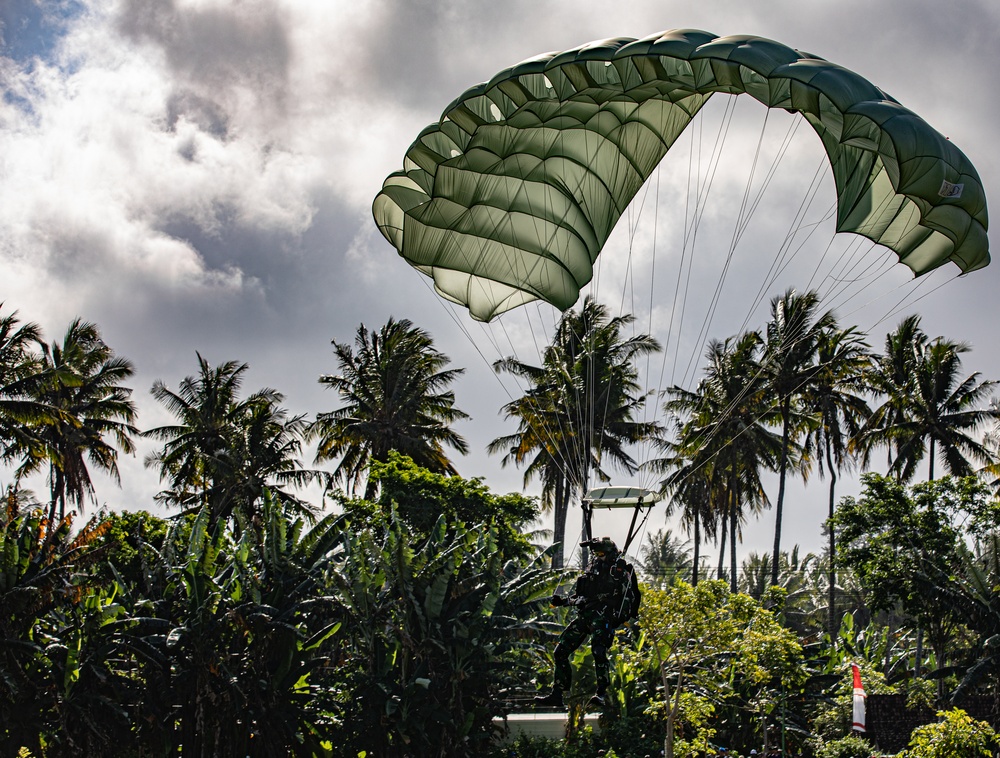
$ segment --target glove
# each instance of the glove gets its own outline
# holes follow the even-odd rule
[[[555,607],[559,607],[564,606],[568,604],[567,600],[564,596],[558,595],[553,595],[550,601],[551,606]]]

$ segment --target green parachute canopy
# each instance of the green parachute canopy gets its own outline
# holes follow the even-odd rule
[[[893,250],[917,276],[952,261],[965,273],[989,264],[986,200],[978,173],[963,153],[924,121],[862,77],[835,64],[764,38],[745,36],[720,37],[698,30],[677,30],[638,40],[617,38],[525,61],[466,91],[445,110],[440,121],[424,129],[406,152],[403,170],[388,176],[372,207],[380,231],[410,264],[434,279],[438,294],[468,307],[474,318],[484,321],[521,304],[540,298],[565,311],[577,301],[581,287],[591,280],[595,260],[629,202],[712,93],[747,94],[769,107],[800,113],[820,135],[833,171],[838,201],[837,230],[855,232]]]

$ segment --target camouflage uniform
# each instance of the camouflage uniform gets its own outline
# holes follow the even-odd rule
[[[616,588],[621,582],[625,567],[624,561],[617,559],[617,550],[611,542],[611,549],[603,554],[597,552],[599,545],[595,549],[595,557],[576,583],[573,595],[564,602],[577,608],[575,617],[561,634],[554,652],[555,669],[554,674],[554,690],[568,691],[571,685],[572,675],[570,657],[589,635],[596,676],[598,697],[602,697],[609,683],[608,670],[608,652],[613,642],[620,608],[614,607],[620,600],[615,599]]]

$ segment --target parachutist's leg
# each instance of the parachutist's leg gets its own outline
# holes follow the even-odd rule
[[[592,656],[594,661],[596,681],[596,693],[599,698],[603,696],[609,684],[609,668],[608,651],[613,643],[614,629],[609,622],[597,621],[591,639]]]
[[[588,625],[579,618],[575,618],[561,634],[553,654],[555,663],[554,682],[554,687],[562,691],[569,690],[572,680],[572,673],[570,661],[570,656],[583,642],[589,630]]]

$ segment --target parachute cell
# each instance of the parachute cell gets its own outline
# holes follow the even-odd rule
[[[440,121],[426,128],[406,152],[403,170],[388,176],[372,208],[378,228],[410,264],[434,279],[437,291],[483,320],[538,298],[564,310],[573,305],[593,274],[594,262],[626,207],[680,134],[713,93],[747,94],[767,106],[800,113],[820,136],[832,169],[838,204],[837,230],[858,233],[892,250],[917,276],[952,261],[965,273],[988,265],[987,208],[981,181],[965,154],[920,118],[862,77],[828,61],[763,38],[743,36],[718,37],[698,30],[677,30],[640,40],[612,39],[522,62],[471,88],[446,108]]]

